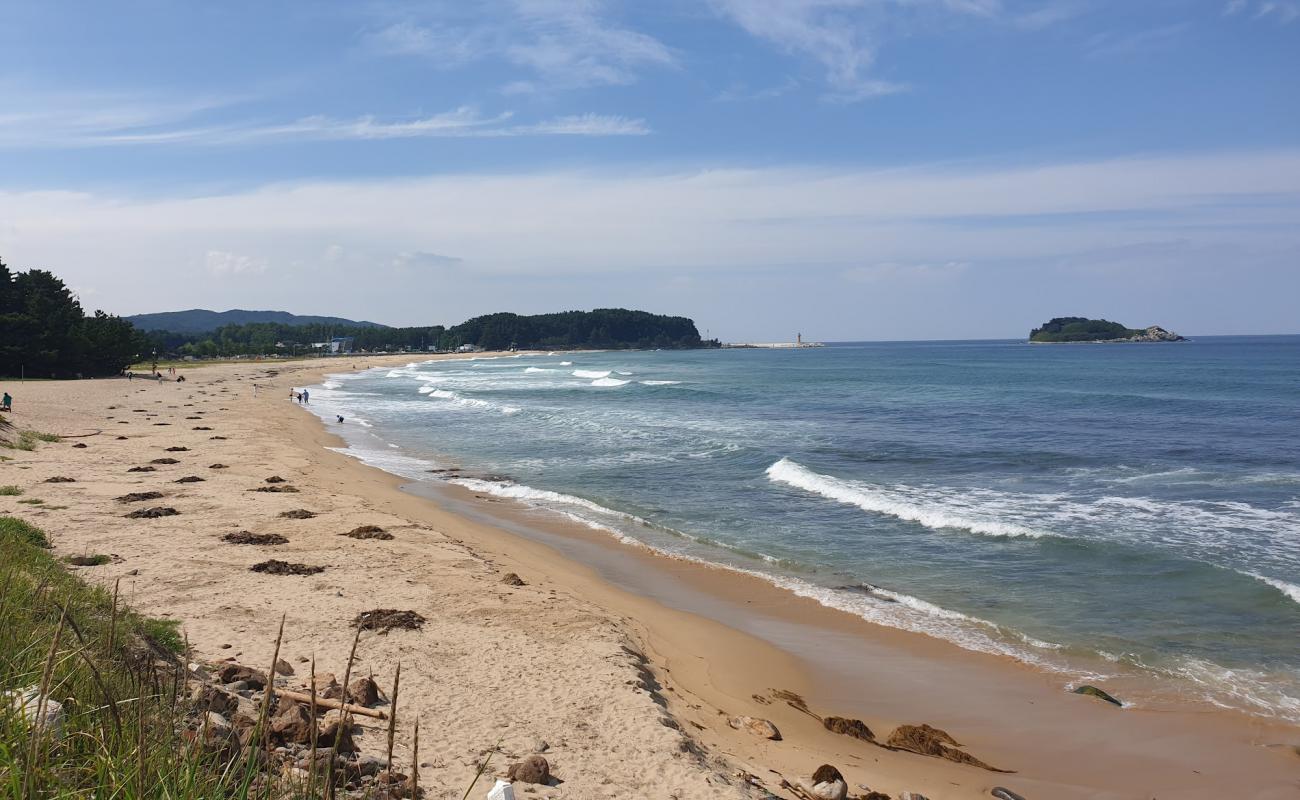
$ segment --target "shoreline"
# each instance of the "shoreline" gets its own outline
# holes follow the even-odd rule
[[[746,575],[642,552],[604,534],[542,524],[522,507],[495,499],[482,500],[456,486],[435,500],[402,490],[407,481],[330,449],[341,442],[317,417],[284,410],[284,388],[318,383],[349,360],[336,364],[245,364],[195,369],[186,392],[253,370],[276,374],[249,377],[268,389],[255,401],[241,383],[240,408],[280,435],[290,450],[281,454],[306,483],[333,486],[369,507],[438,532],[497,570],[515,570],[531,584],[554,587],[590,606],[646,648],[648,680],[640,680],[704,754],[693,770],[725,779],[738,767],[759,777],[781,797],[773,769],[795,782],[824,761],[837,765],[850,781],[895,795],[905,789],[941,798],[986,796],[993,785],[1005,785],[1031,798],[1180,796],[1294,797],[1300,759],[1286,749],[1299,741],[1296,729],[1232,714],[1117,710],[1093,699],[1066,694],[1057,681],[1006,659],[978,654],[920,635],[878,626]],[[1018,774],[1004,775],[871,745],[831,733],[808,715],[770,698],[774,688],[802,694],[815,714],[861,717],[881,740],[895,724],[924,722],[950,731],[972,755]],[[782,731],[784,742],[770,742],[730,728],[725,718],[740,714],[771,719]],[[199,649],[230,633],[206,620],[190,636]],[[839,652],[844,663],[827,665],[798,654]],[[616,585],[619,574],[646,577],[642,586]],[[532,540],[512,524],[541,535]],[[3,512],[26,516],[25,506]],[[60,532],[56,519],[41,523]]]

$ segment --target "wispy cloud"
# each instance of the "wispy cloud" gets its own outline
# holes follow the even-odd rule
[[[1135,55],[1163,50],[1173,45],[1185,35],[1191,26],[1186,21],[1153,28],[1134,31],[1109,31],[1096,34],[1088,39],[1085,46],[1087,54],[1091,57],[1099,58]]]
[[[1229,0],[1226,4],[1223,12],[1225,16],[1248,15],[1251,19],[1262,20],[1271,20],[1284,25],[1289,24],[1300,18],[1300,3],[1295,0]]]
[[[481,14],[469,19],[462,12],[438,6],[388,24],[364,35],[363,43],[371,52],[399,56],[420,56],[441,67],[451,67],[497,58],[522,70],[529,77],[512,80],[503,87],[507,93],[516,94],[543,90],[631,84],[643,67],[674,67],[678,61],[673,51],[656,38],[617,23],[601,0],[499,0],[474,6]]]
[[[0,148],[80,148],[137,145],[229,146],[300,141],[374,141],[423,138],[480,138],[534,136],[612,136],[645,135],[651,132],[643,120],[614,115],[587,113],[524,123],[515,122],[511,111],[486,116],[473,107],[463,106],[440,114],[404,119],[385,119],[370,115],[347,119],[316,115],[285,122],[250,121],[195,124],[193,107],[162,104],[154,107],[141,105],[65,108],[0,115]]]

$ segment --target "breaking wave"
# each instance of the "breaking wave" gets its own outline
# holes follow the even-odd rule
[[[613,387],[622,386],[631,382],[628,380],[606,377],[602,377],[592,381],[591,385],[598,387]]]
[[[767,468],[766,473],[771,481],[788,485],[870,512],[887,515],[934,529],[962,529],[989,536],[1038,538],[1049,534],[1028,527],[983,517],[973,508],[954,508],[950,498],[936,497],[927,501],[926,490],[909,487],[888,487],[836,478],[814,472],[795,462],[783,458]]]
[[[575,377],[590,379],[596,379],[608,377],[611,373],[611,370],[598,371],[588,370],[574,370],[571,374]]]

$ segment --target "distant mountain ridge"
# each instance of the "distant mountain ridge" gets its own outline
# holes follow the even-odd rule
[[[192,309],[182,311],[142,314],[124,317],[137,328],[146,331],[161,331],[190,334],[205,333],[227,325],[243,325],[257,323],[272,323],[286,325],[336,325],[342,327],[388,328],[390,326],[368,321],[356,321],[337,317],[298,315],[283,311],[235,309],[219,312],[203,309]]]

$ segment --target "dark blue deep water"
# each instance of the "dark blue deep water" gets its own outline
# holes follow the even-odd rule
[[[1142,672],[1207,701],[1300,722],[1300,337],[1208,337],[1181,344],[1036,346],[1005,341],[841,344],[820,349],[584,353],[422,364],[335,377],[312,394],[318,414],[345,414],[352,453],[412,479],[434,480],[430,467],[460,466],[474,490],[508,497],[664,551],[763,573],[784,586],[880,623],[949,639],[971,649],[1002,653],[1081,679]]]

